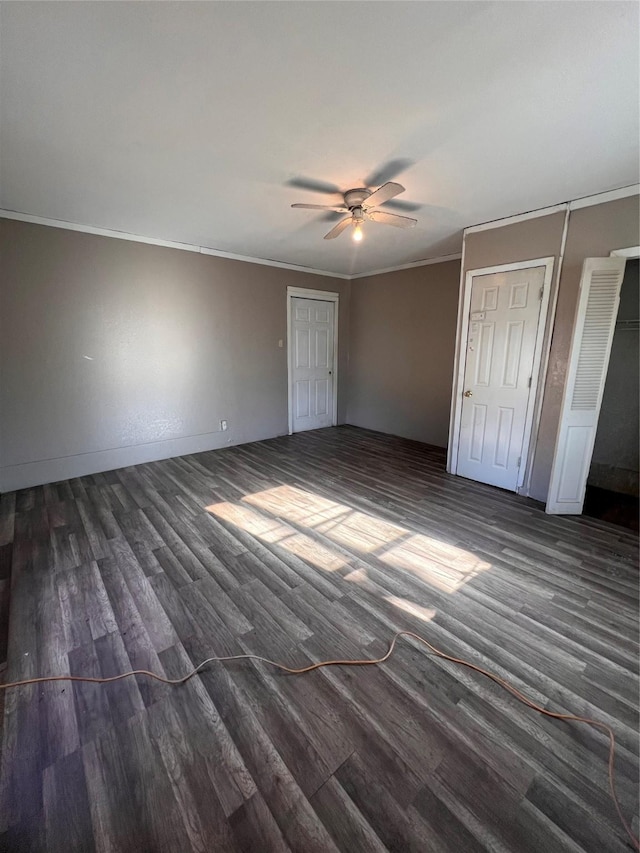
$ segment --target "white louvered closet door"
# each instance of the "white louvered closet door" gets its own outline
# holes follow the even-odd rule
[[[615,258],[589,258],[585,260],[581,277],[579,298],[570,352],[546,511],[552,514],[581,514],[582,510],[609,361],[625,267],[625,259]]]

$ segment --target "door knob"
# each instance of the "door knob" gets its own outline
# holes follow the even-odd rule
[[[464,392],[464,396],[467,397],[471,397],[472,395],[472,391],[470,390],[468,390]]]

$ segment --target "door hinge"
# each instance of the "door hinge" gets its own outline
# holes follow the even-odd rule
[[[544,291],[544,287],[541,287],[539,293],[539,300],[542,300],[543,298]]]
[[[532,377],[529,377],[528,382],[528,387],[531,388],[532,384]]]
[[[517,465],[518,469],[519,469],[521,465],[522,458],[523,457],[519,456],[517,461]]]

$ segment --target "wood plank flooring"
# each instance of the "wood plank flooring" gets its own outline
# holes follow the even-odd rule
[[[0,503],[0,550],[5,579],[11,574],[7,680],[57,673],[108,675],[143,667],[177,677],[209,655],[256,653],[300,666],[324,658],[378,656],[395,630],[414,629],[442,649],[493,670],[550,709],[598,717],[614,726],[618,739],[617,782],[622,807],[638,832],[638,590],[636,535],[594,519],[547,517],[535,502],[445,474],[442,450],[346,426],[119,470],[4,495]],[[0,848],[9,851],[161,851],[171,853],[226,851],[586,851],[629,851],[607,790],[607,739],[599,732],[538,716],[481,676],[428,655],[420,645],[402,641],[394,658],[380,667],[326,669],[295,678],[252,662],[213,665],[180,689],[138,678],[107,685],[59,683],[15,689],[6,694],[0,815]]]

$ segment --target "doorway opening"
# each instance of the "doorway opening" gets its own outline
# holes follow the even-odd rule
[[[639,497],[639,480],[640,474],[638,437],[640,433],[639,413],[640,401],[639,397],[640,373],[639,369],[640,291],[639,287],[640,261],[636,259],[627,261],[621,288],[619,305],[603,396],[587,483],[583,513],[638,531]]]

